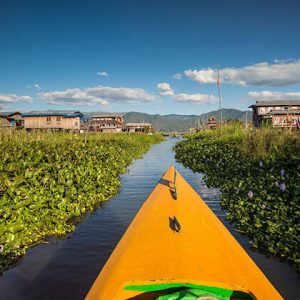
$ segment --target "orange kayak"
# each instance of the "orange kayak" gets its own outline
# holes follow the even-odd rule
[[[184,179],[174,167],[170,167],[163,176],[134,219],[97,278],[85,299],[123,299],[162,299],[211,299],[215,300],[236,299],[253,299],[270,300],[283,299],[282,297],[235,239],[200,197]]]

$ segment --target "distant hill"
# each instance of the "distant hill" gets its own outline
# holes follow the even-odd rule
[[[206,123],[209,116],[213,115],[219,119],[220,119],[220,111],[212,111],[199,115],[179,115],[175,114],[165,115],[160,115],[158,114],[152,115],[144,113],[133,112],[129,112],[124,114],[125,118],[125,122],[147,122],[152,123],[156,130],[163,131],[185,131],[192,127],[196,127],[198,123]],[[242,111],[234,109],[223,109],[223,120],[236,119],[240,120],[245,122],[247,117],[249,123],[252,119],[252,111]]]
[[[187,131],[189,128],[197,126],[197,123],[203,123],[207,122],[208,117],[213,115],[219,119],[220,119],[220,110],[197,115],[184,115],[172,114],[166,115],[154,114],[154,115],[143,113],[137,112],[133,112],[121,113],[124,114],[125,123],[132,122],[142,122],[151,123],[157,131]],[[252,121],[252,111],[242,111],[234,109],[223,108],[223,120],[236,119],[242,121],[246,121],[246,117],[248,119],[248,123]],[[104,112],[93,112],[88,113],[84,113],[88,118],[95,114],[104,114]]]

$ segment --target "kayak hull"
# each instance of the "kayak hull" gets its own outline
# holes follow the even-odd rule
[[[147,292],[139,290],[131,290],[127,287],[146,286],[152,284],[192,284],[244,292],[250,295],[255,299],[283,299],[261,271],[221,222],[193,189],[174,168],[170,167],[163,176],[142,207],[115,249],[90,290],[86,299],[155,299],[159,292]]]

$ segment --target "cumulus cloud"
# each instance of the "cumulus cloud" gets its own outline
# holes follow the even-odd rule
[[[300,100],[300,92],[289,92],[271,91],[264,91],[260,92],[250,92],[246,95],[250,98],[257,101],[279,100]]]
[[[68,89],[63,91],[43,92],[38,94],[39,98],[46,102],[50,104],[54,104],[85,105],[92,105],[99,104],[104,106],[111,102],[125,102],[129,103],[136,102],[152,102],[156,100],[155,96],[146,92],[146,91],[140,88],[116,88],[105,86],[97,86],[83,89],[77,88],[72,89]]]
[[[172,78],[172,79],[176,80],[180,80],[182,78],[182,74],[181,73],[177,73],[173,75]]]
[[[300,83],[300,60],[289,61],[282,61],[276,60],[275,63],[271,64],[264,62],[239,68],[224,68],[220,70],[220,78],[222,83],[229,84],[233,84],[243,86],[257,86],[261,85],[278,86],[290,85],[291,84]],[[209,69],[191,70],[191,69],[184,71],[185,76],[199,83],[205,84],[212,83],[216,83],[217,79],[217,69],[207,68]]]
[[[205,94],[189,94],[182,93],[174,95],[173,99],[176,101],[181,102],[186,102],[198,104],[214,104],[218,103],[218,98],[213,95]]]
[[[173,96],[174,94],[174,93],[169,83],[163,82],[165,83],[161,83],[157,84],[157,88],[159,92],[160,95],[163,96]]]
[[[32,97],[30,96],[19,96],[15,94],[0,94],[0,103],[3,104],[8,104],[18,102],[24,102],[28,103],[32,101]]]
[[[101,71],[97,72],[97,75],[100,76],[104,77],[108,77],[110,75],[105,71]]]
[[[175,93],[171,87],[169,83],[163,82],[165,83],[161,83],[157,84],[157,88],[161,96],[170,96],[174,101],[181,102],[187,102],[197,104],[213,103],[217,103],[218,99],[213,95],[203,94],[197,94]]]

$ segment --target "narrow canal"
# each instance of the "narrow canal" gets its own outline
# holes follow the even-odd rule
[[[220,208],[218,200],[219,192],[215,189],[207,188],[203,182],[201,174],[196,174],[175,162],[174,153],[171,148],[179,140],[175,139],[168,139],[167,141],[155,146],[141,159],[134,162],[128,169],[128,173],[122,175],[122,186],[120,193],[89,216],[76,228],[75,232],[64,239],[56,239],[48,244],[39,245],[30,249],[24,259],[15,267],[5,272],[0,279],[0,299],[83,299],[101,269],[128,226],[145,200],[164,172],[170,165],[174,165],[185,178],[202,197],[210,207],[232,233],[283,296],[287,299],[300,299],[299,292],[299,278],[296,272],[289,265],[250,248],[247,237],[237,233],[225,220],[225,214]]]

